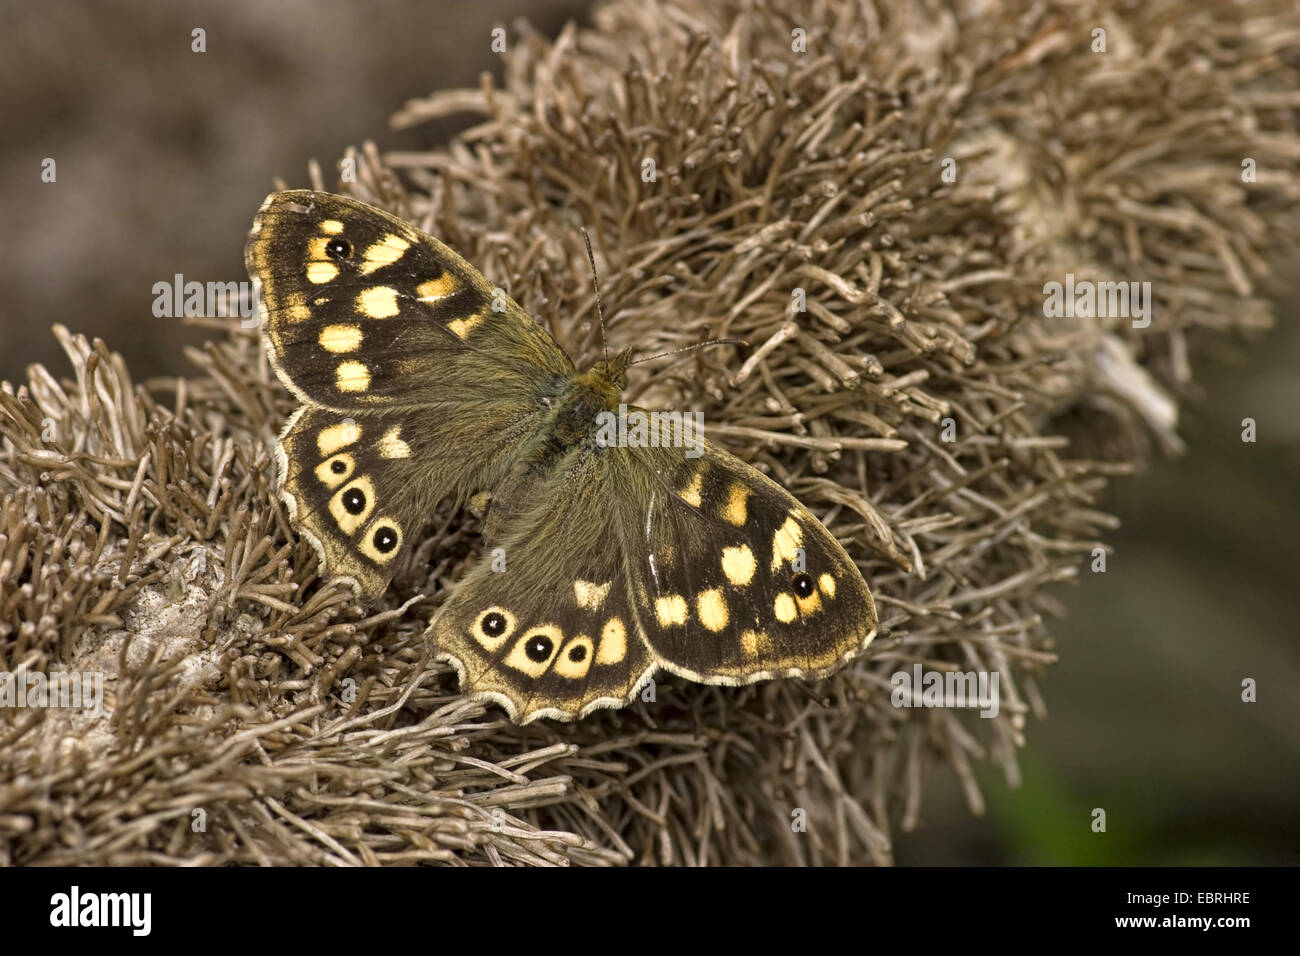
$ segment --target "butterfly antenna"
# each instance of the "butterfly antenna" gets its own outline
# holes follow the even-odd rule
[[[585,227],[579,227],[583,237],[592,273],[596,305],[601,333],[603,356],[606,363],[608,362],[608,353],[607,340],[597,276],[597,272],[591,240]]]
[[[641,357],[630,363],[631,365],[639,364],[683,352],[692,351],[708,347],[722,345],[736,345],[749,346],[748,342],[742,339],[722,338],[698,343],[649,356]]]

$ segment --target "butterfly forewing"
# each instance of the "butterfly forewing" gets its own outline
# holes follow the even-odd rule
[[[250,274],[260,279],[264,334],[277,370],[300,399],[336,409],[393,407],[414,410],[435,402],[495,400],[512,392],[519,401],[534,396],[544,380],[571,375],[572,364],[549,336],[451,249],[392,215],[345,197],[307,191],[287,191],[270,195],[255,220],[246,255]]]

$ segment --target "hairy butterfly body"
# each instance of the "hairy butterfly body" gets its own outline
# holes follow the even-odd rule
[[[277,449],[281,495],[300,532],[315,546],[326,573],[346,579],[363,599],[383,592],[401,555],[441,499],[487,495],[486,557],[464,577],[428,627],[438,657],[456,667],[463,692],[501,704],[514,720],[574,719],[600,707],[622,706],[661,668],[704,683],[741,684],[778,676],[825,676],[866,647],[877,630],[874,604],[860,571],[832,535],[781,486],[707,441],[690,457],[682,449],[601,441],[598,422],[619,411],[630,351],[580,373],[554,339],[451,249],[380,209],[327,192],[289,191],[268,196],[253,225],[246,256],[250,275],[261,282],[262,335],[274,369],[303,406],[288,420]]]

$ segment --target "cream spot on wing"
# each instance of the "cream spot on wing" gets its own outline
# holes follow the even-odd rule
[[[367,390],[370,382],[369,370],[361,363],[356,361],[343,361],[336,367],[336,387],[339,391],[348,392],[358,392]]]
[[[308,240],[308,256],[309,260],[320,261],[325,261],[328,257],[325,250],[329,240],[325,237],[316,237]]]
[[[547,670],[554,659],[563,640],[563,634],[558,626],[548,623],[530,628],[517,640],[504,661],[505,665],[534,678],[542,676]],[[540,659],[536,659],[528,653],[529,645],[537,641],[546,654]]]
[[[319,224],[320,230],[330,235],[336,235],[342,232],[344,227],[342,221],[332,220],[324,220]]]
[[[579,607],[585,610],[597,610],[602,606],[611,587],[611,582],[606,582],[602,585],[580,579],[576,579],[573,583],[575,598]]]
[[[805,617],[810,616],[818,612],[821,608],[821,599],[820,594],[815,591],[807,598],[796,595],[800,614]]]
[[[304,321],[311,318],[311,310],[306,306],[304,298],[301,293],[291,293],[286,298],[285,312],[290,320],[295,322]]]
[[[776,597],[773,608],[775,616],[783,623],[790,623],[797,617],[797,609],[793,596],[789,593],[783,592]]]
[[[756,657],[771,650],[772,644],[770,637],[764,632],[759,632],[752,630],[745,630],[741,636],[742,649],[747,656]]]
[[[321,284],[329,282],[336,278],[339,272],[338,268],[331,262],[311,262],[307,268],[307,279],[314,284]]]
[[[727,604],[720,588],[712,588],[701,592],[697,595],[696,610],[702,624],[710,631],[719,632],[726,627],[729,619]]]
[[[357,308],[366,316],[373,319],[380,319],[389,318],[399,314],[399,309],[396,290],[386,286],[375,286],[367,289],[360,293],[357,300]]]
[[[353,324],[335,324],[324,327],[319,335],[319,344],[324,350],[337,354],[355,351],[359,348],[362,340],[362,332],[360,326]]]
[[[585,677],[593,661],[594,641],[584,633],[571,639],[556,658],[554,668],[556,674],[567,679],[578,679]]]
[[[353,422],[343,422],[322,428],[317,436],[318,449],[323,457],[331,456],[340,449],[358,441],[361,435],[361,427]]]
[[[660,626],[680,625],[685,623],[689,612],[686,600],[682,595],[675,594],[657,598],[655,605],[655,610]]]
[[[773,537],[773,555],[770,570],[777,571],[783,563],[792,562],[796,556],[803,540],[803,529],[793,517],[788,517],[781,527],[776,531]]]
[[[459,284],[455,278],[448,272],[435,279],[427,280],[419,284],[416,289],[418,300],[424,302],[434,302],[449,295],[458,290]]]
[[[702,470],[697,470],[691,479],[687,487],[679,492],[679,497],[691,506],[698,508],[701,504],[702,476]]]
[[[829,598],[834,598],[836,591],[836,584],[835,579],[830,573],[822,573],[819,578],[819,585],[823,593]]]
[[[602,665],[618,664],[625,658],[627,649],[625,627],[620,617],[612,617],[605,624],[602,632],[601,639],[595,662]]]
[[[409,444],[400,437],[401,426],[396,425],[389,428],[380,439],[379,450],[382,457],[386,459],[401,459],[410,458],[412,453]]]
[[[361,274],[367,275],[379,269],[397,262],[409,247],[409,242],[399,236],[389,233],[377,242],[370,245],[364,252],[362,257]]]
[[[448,329],[459,338],[464,340],[473,329],[482,321],[483,317],[480,313],[463,318],[455,320],[448,323]]]
[[[734,585],[743,587],[748,585],[753,578],[756,568],[756,561],[752,552],[748,545],[741,545],[732,547],[724,547],[722,551],[721,566],[729,582]]]
[[[729,497],[721,512],[721,517],[732,525],[739,527],[743,526],[747,520],[747,498],[752,492],[748,487],[738,482],[733,482],[729,489]]]

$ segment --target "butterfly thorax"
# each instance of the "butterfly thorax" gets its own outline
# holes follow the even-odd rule
[[[558,396],[550,400],[551,406],[549,414],[539,430],[536,442],[523,457],[533,472],[546,472],[559,465],[562,459],[594,437],[600,413],[617,409],[619,393],[590,378],[590,372],[570,380]]]
[[[631,352],[625,351],[610,360],[599,362],[590,369],[563,380],[554,394],[542,398],[547,410],[531,441],[522,448],[519,456],[500,482],[491,492],[491,506],[484,536],[490,541],[496,540],[500,529],[550,495],[547,482],[552,476],[569,471],[578,456],[587,455],[597,447],[596,437],[602,413],[616,413],[626,384],[626,370]]]
[[[566,382],[557,396],[550,400],[551,413],[542,430],[542,442],[553,453],[562,454],[592,438],[597,430],[599,413],[616,411],[627,383],[626,370],[630,360],[630,350],[624,350],[614,358],[597,363],[591,369],[575,375]]]

